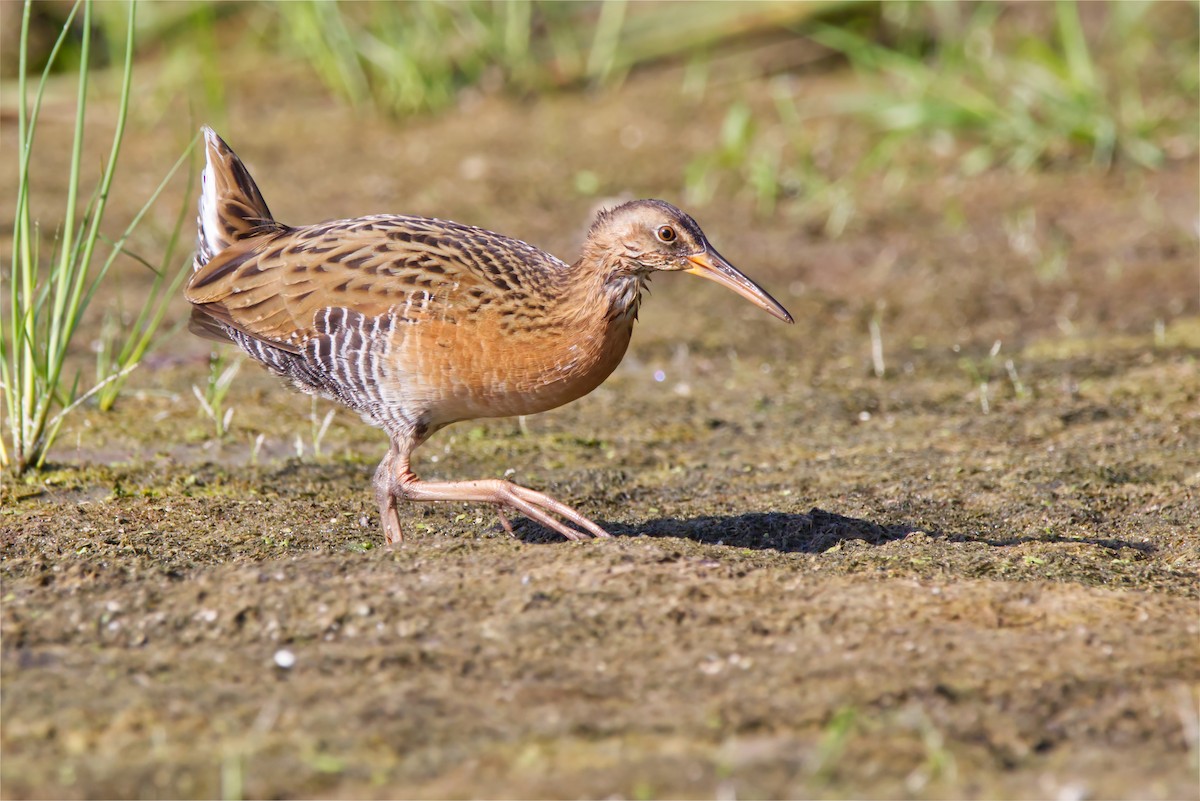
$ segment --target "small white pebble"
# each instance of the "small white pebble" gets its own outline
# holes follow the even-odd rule
[[[1080,801],[1089,797],[1090,793],[1086,784],[1077,781],[1075,782],[1069,782],[1060,787],[1056,796],[1058,801]]]
[[[273,657],[274,664],[282,669],[290,669],[296,664],[296,657],[294,653],[287,649],[281,649],[276,651]]]
[[[865,411],[860,412],[858,416],[859,421],[864,422],[868,422],[871,418],[871,412],[863,410]]]

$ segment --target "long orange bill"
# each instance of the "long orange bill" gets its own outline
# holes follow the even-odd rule
[[[761,287],[730,264],[710,244],[704,252],[686,257],[695,266],[685,271],[711,280],[737,293],[774,316],[788,323],[793,323],[793,319],[786,309]]]

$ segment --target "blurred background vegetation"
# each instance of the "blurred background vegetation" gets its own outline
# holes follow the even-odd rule
[[[547,2],[543,0],[472,0],[468,2],[297,2],[282,3],[141,2],[137,14],[137,50],[219,119],[226,106],[221,63],[234,60],[252,70],[255,53],[304,62],[331,93],[355,108],[374,107],[398,118],[442,112],[473,94],[503,93],[526,98],[552,93],[617,89],[633,70],[686,64],[681,94],[701,94],[709,83],[748,79],[769,81],[773,109],[733,102],[710,149],[687,165],[686,188],[690,201],[701,204],[721,185],[752,194],[766,211],[782,201],[838,192],[831,186],[849,173],[878,171],[900,155],[907,161],[919,155],[971,175],[998,165],[1018,170],[1074,164],[1152,168],[1195,153],[1198,133],[1197,5],[1141,2],[1088,3],[790,2]],[[126,11],[121,3],[98,3],[94,17],[99,46],[93,46],[93,60],[100,65],[122,49]],[[35,3],[31,65],[38,69],[73,3],[47,0]],[[854,120],[869,156],[852,164],[830,163],[830,120]],[[801,80],[805,74],[848,66],[858,75],[852,87],[832,97],[807,97]],[[17,25],[4,24],[3,75],[15,75]],[[60,56],[57,69],[70,70],[78,51]],[[7,3],[5,21],[13,21],[17,4]]]
[[[616,90],[633,70],[685,65],[681,94],[699,96],[712,82],[767,81],[772,104],[765,107],[748,99],[732,102],[707,148],[680,165],[682,198],[702,207],[719,191],[752,198],[760,212],[772,213],[780,203],[801,217],[817,216],[825,233],[836,237],[854,217],[858,178],[883,174],[883,192],[899,188],[920,165],[972,175],[997,166],[1019,170],[1083,165],[1152,168],[1196,153],[1198,133],[1197,3],[937,2],[677,2],[482,0],[463,2],[337,2],[298,0],[284,3],[141,2],[137,17],[138,52],[163,72],[163,93],[187,92],[219,128],[227,108],[224,72],[230,60],[253,72],[262,57],[303,62],[331,93],[356,109],[376,108],[399,119],[447,111],[467,98],[502,93],[527,99],[549,93]],[[33,66],[39,66],[73,4],[64,0],[35,2]],[[125,11],[121,3],[100,3],[94,16],[100,43],[92,57],[100,64],[121,48]],[[806,92],[804,76],[850,66],[857,77],[844,93],[815,97]],[[15,72],[15,25],[4,25],[3,75]],[[596,176],[582,175],[575,183],[582,192],[592,190]],[[70,69],[77,52],[59,58],[59,69]]]
[[[1195,154],[1199,135],[1197,3],[793,2],[547,2],[543,0],[472,0],[468,2],[297,2],[282,3],[141,2],[137,10],[138,57],[155,61],[166,93],[187,92],[209,121],[220,127],[227,109],[225,73],[231,61],[252,72],[264,58],[301,61],[331,94],[358,110],[373,108],[400,119],[445,112],[473,97],[501,93],[520,98],[618,89],[633,70],[684,65],[681,95],[700,96],[712,83],[767,82],[770,105],[736,99],[712,126],[711,142],[679,167],[682,199],[700,207],[721,191],[751,198],[761,213],[773,213],[780,204],[799,216],[820,218],[823,232],[836,237],[854,217],[859,178],[882,175],[882,192],[896,189],[921,168],[973,175],[997,166],[1019,171],[1070,166],[1154,168]],[[47,0],[35,3],[31,65],[39,68],[73,3]],[[125,5],[101,2],[94,16],[100,46],[93,46],[93,60],[100,64],[122,49]],[[855,74],[844,92],[814,96],[806,90],[804,76],[848,68]],[[5,24],[2,72],[14,75],[17,25]],[[581,193],[595,192],[596,176],[585,173],[574,182]],[[57,69],[71,70],[77,51],[60,56]],[[8,3],[4,14],[11,21],[17,3]]]

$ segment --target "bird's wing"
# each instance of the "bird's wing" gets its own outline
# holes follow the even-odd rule
[[[195,306],[193,329],[220,331],[218,322],[287,351],[298,352],[309,338],[323,334],[316,320],[319,311],[339,308],[371,319],[389,313],[407,321],[436,320],[456,325],[494,304],[509,305],[520,298],[551,298],[565,276],[566,264],[524,242],[470,226],[418,217],[376,216],[289,229],[274,235],[235,242],[194,273],[185,294]]]

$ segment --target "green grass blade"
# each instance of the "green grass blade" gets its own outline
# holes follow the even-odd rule
[[[60,262],[59,280],[51,313],[51,333],[47,344],[48,386],[57,387],[66,356],[66,349],[81,319],[94,287],[88,280],[95,247],[100,235],[99,230],[113,181],[123,139],[131,95],[135,21],[135,6],[131,3],[129,7],[126,47],[117,117],[109,158],[98,186],[93,209],[80,229],[81,239]],[[87,72],[86,59],[88,38],[85,33],[84,59],[80,74],[81,92],[77,108],[76,133],[72,159],[68,205],[70,225],[63,225],[68,234],[73,228],[75,199],[80,178],[80,159],[83,141],[83,116],[86,103],[84,92]],[[48,402],[39,407],[37,425],[43,433],[38,442],[38,450],[43,452],[49,448],[57,431],[57,427],[46,427],[50,407]],[[90,18],[90,3],[85,6],[85,28]]]
[[[37,291],[39,257],[35,225],[31,221],[29,205],[29,167],[37,121],[50,71],[69,33],[80,4],[79,0],[73,5],[48,57],[31,108],[27,102],[28,58],[28,42],[32,3],[27,0],[22,17],[18,79],[18,140],[21,149],[18,161],[18,181],[12,252],[11,302],[10,308],[11,337],[6,345],[0,325],[0,354],[6,414],[13,443],[14,455],[10,457],[6,450],[0,454],[0,465],[9,465],[15,458],[19,469],[23,468],[37,390],[39,359],[35,348],[37,311],[46,293]]]
[[[42,465],[67,413],[78,406],[79,377],[68,387],[62,380],[67,351],[98,282],[111,262],[111,257],[99,271],[92,270],[97,242],[124,135],[131,95],[136,7],[128,5],[124,64],[116,127],[109,157],[85,208],[80,209],[80,193],[83,186],[83,148],[89,87],[93,7],[90,0],[76,2],[51,52],[31,104],[29,100],[28,68],[31,4],[26,5],[22,21],[21,62],[18,69],[18,127],[20,147],[16,211],[14,222],[9,318],[0,327],[0,387],[11,446],[0,449],[0,464],[21,470]],[[75,119],[63,221],[44,278],[41,269],[39,226],[31,218],[29,193],[31,156],[47,78],[70,32],[80,6],[83,10]],[[142,320],[161,319],[160,309],[144,312]],[[100,388],[94,387],[83,396],[88,398]]]
[[[87,100],[91,35],[91,2],[86,2],[84,6],[80,62],[78,80],[74,137],[72,146],[64,221],[62,227],[63,237],[74,237],[77,199],[81,168]],[[47,341],[48,358],[55,378],[61,368],[61,362],[65,354],[65,339],[69,339],[69,333],[65,330],[68,315],[66,305],[74,286],[78,285],[78,251],[75,245],[62,249],[57,269],[52,272],[53,291],[49,335]]]

